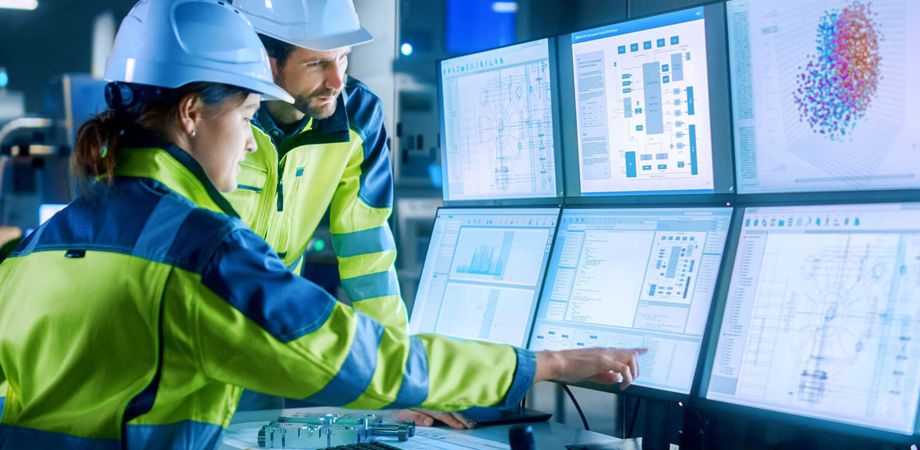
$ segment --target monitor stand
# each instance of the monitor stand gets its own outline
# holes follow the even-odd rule
[[[553,416],[552,414],[539,411],[518,406],[517,408],[497,409],[499,408],[471,408],[461,412],[466,418],[475,422],[477,426],[484,426],[546,421]]]

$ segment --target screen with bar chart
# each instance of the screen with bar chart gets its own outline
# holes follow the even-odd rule
[[[530,343],[532,350],[598,347],[648,348],[649,352],[640,358],[642,374],[635,385],[682,394],[690,392],[732,215],[732,208],[684,208],[680,209],[567,209],[563,212]]]
[[[550,39],[534,41],[445,60],[440,63],[440,91],[442,122],[442,161],[445,177],[443,192],[445,200],[495,200],[558,197],[561,193],[556,158],[554,87],[554,50]]]
[[[747,208],[745,213],[722,317],[715,320],[715,349],[706,365],[701,392],[707,399],[769,411],[909,435],[915,431],[920,388],[920,289],[920,204],[870,204]]]
[[[710,123],[710,88],[705,7],[691,9],[634,20],[571,34],[571,45],[577,137],[579,187],[581,195],[597,195],[651,193],[706,193],[715,191],[712,130]]]
[[[437,215],[410,320],[412,333],[436,333],[464,339],[475,339],[521,346],[526,344],[554,235],[559,212],[559,208],[506,209],[440,209]]]
[[[734,0],[727,2],[729,46],[738,193],[768,193],[920,188],[920,83],[915,82],[920,65],[920,2],[899,0],[780,0],[768,1]]]

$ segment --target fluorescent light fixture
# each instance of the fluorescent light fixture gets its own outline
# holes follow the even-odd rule
[[[516,1],[495,1],[492,5],[493,12],[498,13],[516,13],[518,10],[518,5]]]
[[[5,9],[35,10],[38,6],[38,0],[0,0],[0,8]]]

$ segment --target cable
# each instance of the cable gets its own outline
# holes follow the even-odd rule
[[[574,395],[567,385],[560,384],[571,400],[575,407],[583,423],[584,428],[586,431],[590,431],[589,425],[587,420],[581,408]]]
[[[641,404],[641,398],[635,398],[636,402],[631,419],[630,420],[630,424],[626,431],[626,438],[628,439],[633,437],[638,416],[640,404]]]

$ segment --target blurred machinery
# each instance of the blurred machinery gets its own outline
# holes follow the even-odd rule
[[[69,172],[69,156],[74,144],[77,130],[88,119],[105,108],[103,92],[105,82],[84,74],[63,74],[52,79],[46,86],[43,113],[39,116],[27,115],[25,111],[25,100],[22,94],[12,91],[0,90],[0,225],[14,226],[27,230],[39,226],[42,211],[52,211],[51,205],[60,205],[68,203],[74,194]]]

